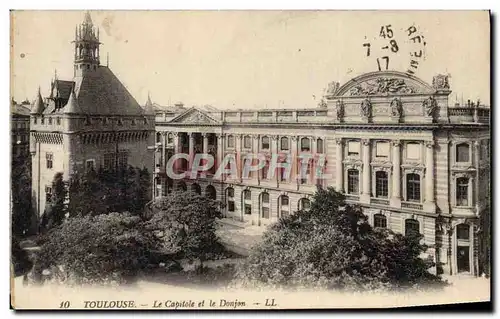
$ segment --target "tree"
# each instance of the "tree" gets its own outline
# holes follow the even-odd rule
[[[31,200],[31,162],[29,157],[25,156],[16,156],[11,163],[11,201],[12,219],[11,223],[13,235],[24,236],[28,234],[32,225],[34,215],[33,212]]]
[[[66,202],[68,193],[66,184],[63,179],[63,173],[56,173],[53,180],[52,185],[52,193],[49,201],[47,202],[46,209],[42,217],[41,226],[42,230],[46,230],[57,226],[61,224],[65,218],[68,211]]]
[[[35,260],[34,272],[40,275],[44,269],[49,269],[54,277],[61,281],[78,284],[87,283],[109,283],[114,282],[119,283],[131,281],[140,271],[149,265],[149,253],[155,249],[157,241],[151,232],[145,229],[141,218],[127,213],[110,213],[93,216],[89,215],[81,217],[77,216],[69,219],[59,227],[51,229],[41,240],[41,248]]]
[[[428,269],[432,266],[419,257],[426,247],[420,244],[421,235],[407,236],[396,234],[386,229],[375,229],[370,226],[360,207],[345,204],[345,196],[332,188],[324,189],[319,188],[313,198],[310,210],[300,210],[289,216],[281,219],[264,233],[263,240],[253,248],[248,258],[237,269],[236,280],[243,285],[268,285],[278,287],[319,287],[331,289],[350,289],[359,290],[385,288],[407,288],[422,285],[442,284],[441,278],[429,273]]]
[[[148,222],[150,229],[164,233],[164,248],[170,250],[170,252],[181,252],[183,256],[192,259],[198,259],[200,262],[200,269],[203,269],[203,262],[208,259],[211,254],[220,253],[222,248],[215,233],[216,219],[222,217],[219,207],[219,203],[204,196],[199,195],[193,192],[174,192],[168,196],[157,201],[153,205],[154,214]]]

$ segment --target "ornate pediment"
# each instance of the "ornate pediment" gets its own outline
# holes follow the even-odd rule
[[[385,71],[381,72],[375,72],[367,73],[352,79],[336,90],[326,91],[332,96],[344,96],[348,97],[365,96],[386,96],[395,95],[418,94],[431,94],[435,93],[435,89],[431,86],[418,78],[401,72],[391,71]]]
[[[207,125],[220,124],[220,122],[214,119],[207,114],[197,109],[193,108],[192,108],[180,115],[173,119],[172,120],[171,122],[175,123],[186,124],[192,124]]]

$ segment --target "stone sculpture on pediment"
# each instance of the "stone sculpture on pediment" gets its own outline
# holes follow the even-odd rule
[[[376,78],[378,79],[369,80],[361,83],[352,88],[349,92],[351,96],[374,95],[387,95],[404,94],[408,94],[417,93],[417,89],[414,87],[407,84],[404,79],[390,78]]]
[[[366,99],[361,102],[361,116],[363,116],[365,118],[369,118],[371,117],[372,109],[372,105],[370,101],[371,100]]]
[[[182,119],[182,122],[187,123],[211,123],[211,122],[208,118],[208,117],[203,114],[199,112],[193,112]]]
[[[425,113],[426,116],[430,117],[434,117],[435,113],[437,109],[437,102],[435,98],[431,96],[430,97],[426,99],[423,101],[423,105]]]
[[[391,106],[391,114],[392,116],[397,118],[401,118],[403,110],[402,107],[402,103],[401,99],[397,98],[394,98],[391,103],[390,108]]]
[[[450,76],[446,75],[439,74],[433,77],[432,85],[434,89],[439,90],[446,90],[450,89],[448,78]]]
[[[344,104],[342,100],[338,100],[336,104],[336,109],[337,119],[342,120],[344,116]]]

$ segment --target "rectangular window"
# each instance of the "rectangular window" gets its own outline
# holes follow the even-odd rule
[[[262,196],[262,202],[268,204],[269,202],[269,194],[267,193],[263,193]]]
[[[388,175],[386,172],[382,171],[377,171],[376,174],[376,197],[387,198],[388,196]]]
[[[462,240],[469,240],[470,234],[469,235],[470,229],[469,225],[465,224],[459,224],[461,225],[457,225],[456,229],[457,235],[457,239]]]
[[[108,154],[104,154],[104,168],[110,170],[115,169],[115,154],[113,153],[106,153]]]
[[[385,216],[381,214],[375,214],[374,217],[374,227],[377,228],[387,228],[387,220]]]
[[[359,174],[358,170],[354,169],[349,169],[347,173],[348,181],[347,190],[349,194],[359,194]]]
[[[421,145],[418,143],[407,143],[406,146],[407,155],[407,159],[417,160],[420,159]]]
[[[45,188],[46,202],[50,202],[52,193],[52,187],[50,186],[46,186]]]
[[[284,150],[289,150],[289,139],[286,137],[282,137],[281,140],[281,144],[280,146],[281,150],[286,151]]]
[[[409,201],[420,202],[421,199],[420,194],[420,175],[416,174],[408,174],[407,177],[407,184],[406,182],[407,190],[407,196],[406,200]]]
[[[286,196],[282,196],[281,199],[281,205],[286,206],[290,205],[289,204],[289,198]]]
[[[324,153],[324,143],[322,139],[317,139],[317,147],[316,151],[319,155],[320,154]]]
[[[267,207],[262,207],[262,217],[268,219],[269,219],[270,215],[269,217],[269,208]]]
[[[95,162],[92,158],[91,160],[87,160],[86,163],[86,170],[89,171],[94,170],[95,168]]]
[[[121,152],[119,152],[118,159],[118,164],[120,168],[127,168],[128,164],[128,156],[127,152],[123,151]]]
[[[61,123],[61,118],[57,117],[56,120],[57,125],[60,125]]]
[[[48,124],[51,125],[52,125],[52,119],[50,116],[48,119]]]
[[[249,204],[245,204],[244,207],[244,211],[246,215],[251,215],[252,211],[251,210],[251,205]]]
[[[469,179],[467,178],[458,178],[456,181],[456,201],[457,201],[456,205],[459,206],[468,206],[468,197]]]
[[[230,148],[234,148],[234,142],[235,144],[234,136],[230,135],[227,138],[227,147]]]
[[[244,194],[244,199],[247,200],[251,200],[251,192],[249,191],[245,191]]]
[[[347,146],[348,144],[348,156],[358,156],[360,153],[360,142],[358,141],[348,141]]]
[[[228,200],[228,211],[230,212],[234,212],[235,210],[235,204],[233,200]]]
[[[388,158],[389,156],[389,146],[390,146],[388,142],[377,142],[376,145],[376,157],[381,158]]]
[[[53,168],[53,154],[51,153],[46,153],[46,168],[51,169]]]
[[[456,146],[456,161],[459,162],[469,162],[470,158],[469,153],[469,145],[465,143],[463,143]]]
[[[264,150],[268,150],[270,148],[270,144],[269,137],[262,137],[261,148]]]
[[[37,119],[35,116],[33,119],[33,123],[36,124],[37,124]]]
[[[249,136],[245,136],[244,139],[244,148],[249,149],[251,148],[251,137]]]

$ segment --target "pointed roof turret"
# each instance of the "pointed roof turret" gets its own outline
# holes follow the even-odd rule
[[[85,13],[84,22],[82,23],[89,25],[93,25],[93,24],[90,13],[91,12],[87,11]]]
[[[41,95],[40,88],[39,86],[38,90],[38,94],[36,99],[31,109],[31,114],[42,114],[45,108],[45,106]]]
[[[148,97],[147,101],[145,105],[145,112],[148,114],[154,114],[155,112],[153,104],[151,100],[149,92],[148,93]]]
[[[71,92],[70,96],[67,103],[64,108],[64,114],[77,114],[81,113],[79,105],[75,94],[74,89],[72,89]]]

